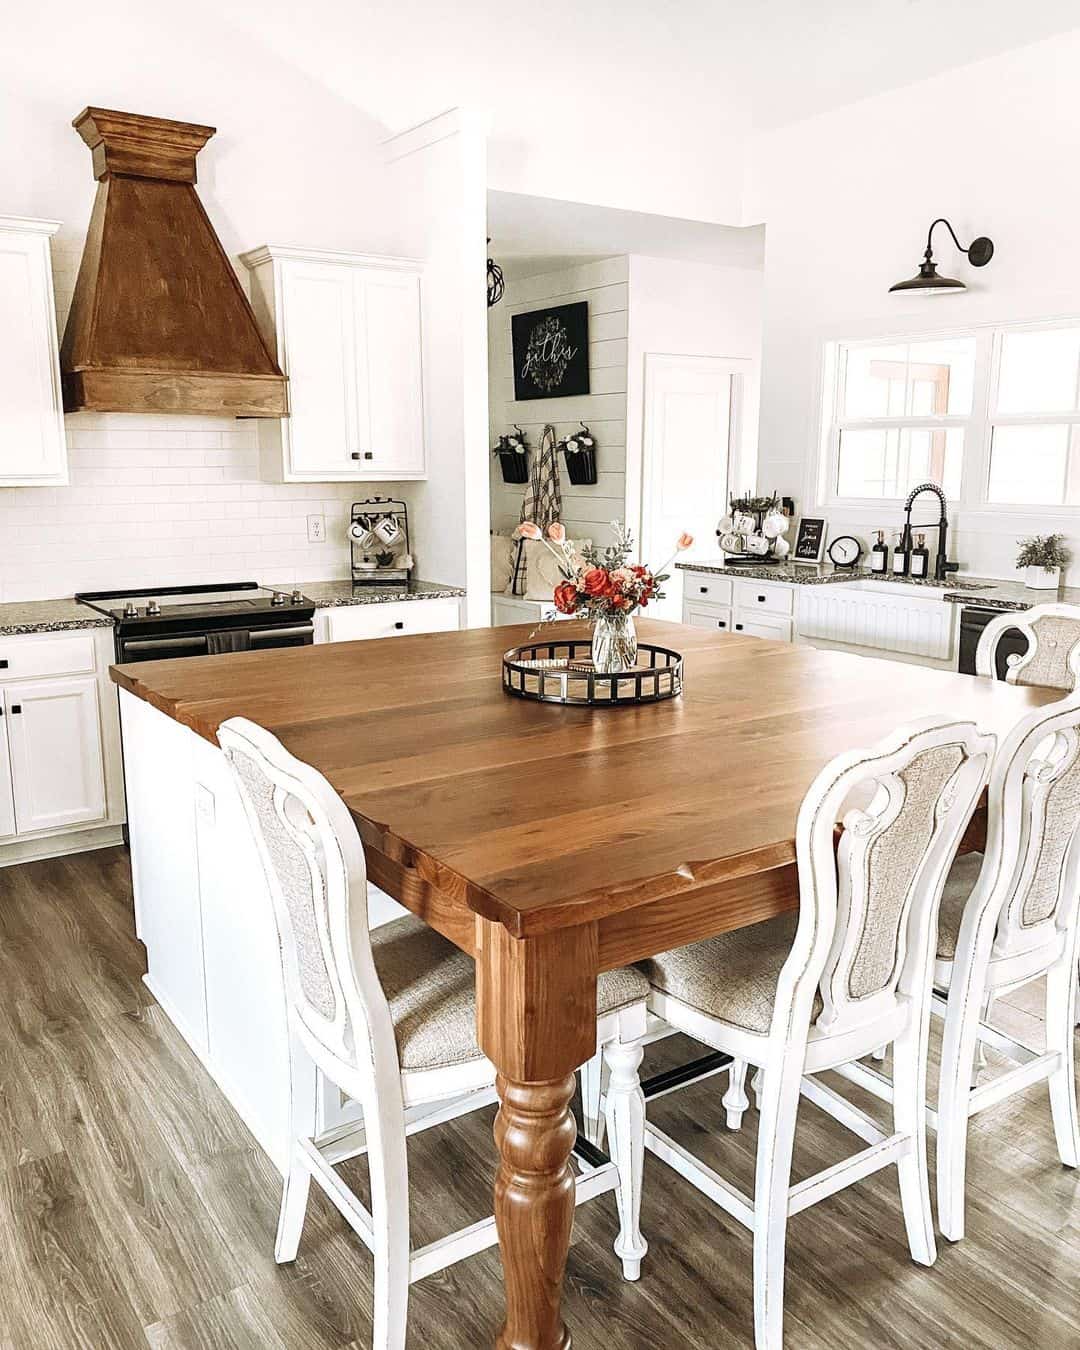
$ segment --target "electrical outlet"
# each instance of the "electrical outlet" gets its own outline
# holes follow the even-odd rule
[[[308,542],[315,543],[325,542],[326,534],[325,517],[320,514],[307,516],[307,534]]]

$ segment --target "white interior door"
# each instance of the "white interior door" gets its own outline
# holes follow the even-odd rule
[[[89,677],[11,685],[5,692],[5,712],[11,755],[17,833],[48,830],[102,819],[106,813],[97,679]]]
[[[642,507],[642,557],[657,567],[674,551],[676,538],[685,531],[693,534],[696,543],[680,560],[715,558],[718,553],[715,530],[727,507],[730,463],[737,419],[740,372],[745,363],[725,358],[648,354],[645,359],[645,400],[643,424]],[[649,616],[676,620],[681,616],[682,575],[676,572],[665,587],[666,600],[649,607]]]

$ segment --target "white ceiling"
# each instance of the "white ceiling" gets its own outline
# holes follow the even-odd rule
[[[719,265],[755,268],[763,266],[764,226],[743,228],[492,190],[488,195],[488,233],[491,237],[489,252],[498,260],[508,278],[534,275],[569,265],[622,254],[639,254]]]

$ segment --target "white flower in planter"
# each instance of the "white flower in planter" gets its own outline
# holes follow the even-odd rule
[[[565,443],[565,449],[569,452],[576,452],[580,449],[579,442],[575,439],[568,439]]]

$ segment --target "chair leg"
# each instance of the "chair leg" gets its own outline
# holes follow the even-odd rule
[[[602,1098],[605,1087],[606,1063],[602,1049],[598,1048],[597,1053],[580,1068],[580,1078],[583,1121],[585,1137],[597,1147],[602,1147],[604,1142],[605,1120],[601,1105]]]
[[[1061,1066],[1048,1080],[1054,1132],[1062,1165],[1075,1168],[1080,1164],[1080,1127],[1078,1117],[1074,1050],[1077,996],[1077,982],[1074,977],[1075,957],[1071,954],[1051,967],[1046,976],[1046,1046],[1048,1051],[1058,1051],[1061,1056]]]
[[[310,1189],[311,1175],[306,1163],[297,1150],[293,1156],[284,1184],[275,1245],[275,1261],[280,1264],[292,1263],[296,1259],[304,1222]]]
[[[887,1044],[876,1047],[872,1052],[872,1057],[875,1061],[880,1062],[884,1061],[886,1057],[888,1048]]]
[[[898,1162],[900,1193],[910,1250],[913,1260],[923,1265],[933,1265],[937,1255],[929,1186],[926,1132],[926,1072],[929,1008],[928,1002],[921,1015],[914,1019],[893,1044],[893,1116],[895,1133],[911,1136],[913,1143],[912,1150]]]
[[[364,1102],[365,1125],[367,1130],[373,1236],[374,1280],[373,1350],[405,1350],[410,1274],[409,1192],[404,1115],[400,1100],[390,1101],[388,1092],[381,1099]]]
[[[754,1099],[755,1109],[760,1112],[762,1097],[764,1077],[763,1067],[758,1066],[751,1078],[751,1089],[754,1095]]]
[[[987,1058],[984,1044],[980,1039],[976,1039],[971,1076],[971,1085],[973,1089],[978,1086],[978,1080],[980,1072],[987,1067]],[[984,1024],[988,1024],[991,1011],[995,996],[993,991],[987,991],[982,1004],[979,1021]]]
[[[736,1059],[732,1062],[729,1072],[729,1085],[722,1098],[722,1104],[726,1112],[727,1127],[732,1130],[740,1130],[743,1114],[749,1106],[749,1099],[746,1093],[745,1086],[748,1066],[745,1060]]]
[[[782,1350],[786,1230],[789,1200],[791,1163],[803,1067],[802,1061],[789,1057],[764,1076],[761,1088],[754,1203],[754,1306],[756,1350]]]
[[[639,1042],[615,1040],[606,1046],[603,1051],[611,1070],[606,1103],[607,1130],[610,1153],[618,1168],[619,1184],[616,1193],[621,1228],[613,1248],[622,1261],[624,1278],[631,1282],[639,1279],[641,1263],[649,1248],[640,1231],[640,1209],[643,1177],[645,1102],[640,1086],[639,1069],[643,1056],[643,1047]]]

